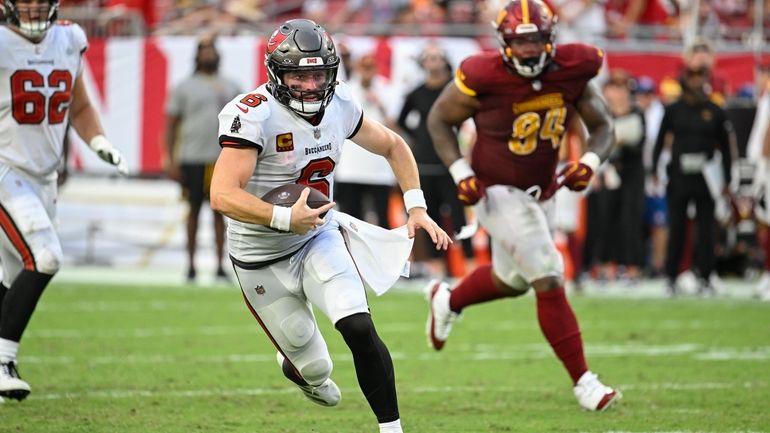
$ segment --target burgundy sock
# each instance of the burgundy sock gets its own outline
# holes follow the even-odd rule
[[[492,265],[484,265],[477,268],[470,274],[463,278],[459,285],[451,291],[450,302],[450,309],[458,314],[464,307],[496,299],[511,296],[499,290],[494,284],[492,278]]]
[[[763,231],[762,241],[764,253],[764,271],[770,271],[770,228],[766,228]]]
[[[536,292],[537,304],[537,315],[542,332],[567,370],[574,383],[588,370],[584,356],[583,347],[579,326],[573,311],[568,302],[562,287],[557,289],[541,292]]]

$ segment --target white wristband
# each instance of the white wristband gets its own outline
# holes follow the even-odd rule
[[[460,158],[451,164],[448,169],[455,183],[455,184],[459,184],[462,180],[476,175],[468,163],[464,158]]]
[[[591,168],[595,174],[601,163],[599,156],[592,152],[587,152],[582,155],[579,162],[584,164]]]
[[[407,213],[413,208],[418,207],[422,208],[427,209],[427,206],[422,189],[410,189],[403,194],[404,203]]]
[[[290,231],[292,208],[275,205],[273,205],[272,218],[271,216],[270,227],[271,227],[277,230],[286,232]]]

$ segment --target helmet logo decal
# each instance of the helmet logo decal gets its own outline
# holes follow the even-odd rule
[[[284,42],[288,35],[283,33],[278,30],[276,30],[270,38],[267,44],[266,50],[268,55],[272,53],[279,46]]]
[[[299,66],[321,65],[324,63],[322,58],[318,57],[306,57],[299,60]]]

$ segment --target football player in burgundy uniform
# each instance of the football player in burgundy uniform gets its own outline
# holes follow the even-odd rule
[[[291,208],[273,205],[258,198],[277,186],[296,183],[314,187],[331,197],[335,170],[347,138],[369,151],[384,156],[389,163],[403,191],[410,238],[418,227],[425,229],[439,249],[447,249],[449,236],[428,216],[416,164],[409,147],[396,133],[365,115],[347,85],[336,80],[340,60],[331,38],[322,27],[308,19],[287,20],[268,40],[266,61],[270,81],[248,94],[239,96],[225,106],[219,115],[221,153],[216,163],[211,189],[211,207],[232,219],[227,225],[230,254],[247,305],[276,347],[284,375],[298,385],[307,397],[320,405],[335,406],[341,399],[339,388],[330,378],[333,366],[325,341],[318,328],[311,304],[329,318],[350,348],[360,387],[378,420],[380,433],[401,433],[393,366],[389,352],[375,330],[356,259],[347,248],[331,203],[312,210],[306,203],[309,189],[305,189]]]
[[[587,367],[578,323],[564,293],[563,263],[551,236],[542,204],[561,186],[574,191],[584,190],[600,164],[608,155],[614,143],[614,131],[610,113],[598,90],[589,82],[601,68],[603,51],[584,44],[554,45],[555,16],[541,0],[512,0],[499,13],[495,24],[502,53],[481,53],[468,58],[459,66],[454,82],[447,86],[429,114],[428,124],[437,152],[450,171],[457,186],[460,200],[473,207],[480,221],[492,238],[492,265],[478,267],[451,290],[448,284],[433,280],[426,289],[430,305],[427,329],[429,344],[438,351],[446,342],[453,322],[464,307],[498,298],[519,296],[534,288],[537,301],[537,314],[541,330],[573,380],[575,396],[582,407],[589,410],[604,410],[620,398],[618,391],[604,385]],[[559,147],[570,119],[576,111],[589,130],[588,151],[577,161],[568,163],[559,173],[555,173]],[[461,156],[453,129],[469,118],[474,118],[478,137],[472,151],[470,166]]]
[[[0,258],[4,278],[0,286],[0,396],[21,400],[29,394],[30,386],[19,377],[16,360],[20,340],[41,294],[60,266],[62,259],[61,245],[56,229],[57,168],[63,156],[65,135],[68,123],[103,160],[118,167],[120,173],[127,174],[127,167],[121,155],[104,136],[98,113],[91,103],[82,77],[83,55],[88,45],[85,34],[77,24],[56,21],[59,0],[4,0],[0,3],[9,26],[0,26],[0,229]]]

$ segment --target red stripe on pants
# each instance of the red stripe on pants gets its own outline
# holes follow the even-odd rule
[[[33,254],[11,217],[3,206],[0,204],[0,226],[22,258],[24,269],[30,271],[36,271],[36,267]]]

